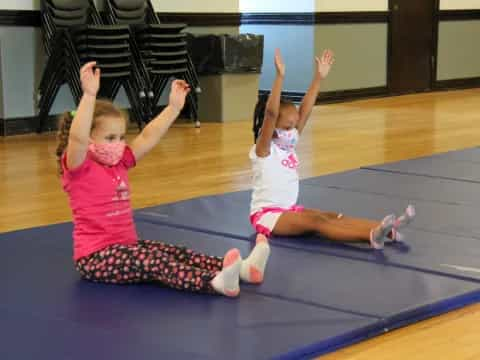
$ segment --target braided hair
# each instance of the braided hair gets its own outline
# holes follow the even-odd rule
[[[256,106],[255,105],[253,124],[254,142],[255,144],[262,127],[263,126],[264,116],[269,95],[268,93],[264,93],[260,95],[259,96]]]
[[[57,139],[58,143],[56,151],[58,174],[62,176],[63,172],[61,163],[61,159],[68,145],[70,129],[75,115],[75,111],[69,111],[62,114],[59,119],[58,126]],[[118,109],[110,100],[97,100],[96,99],[91,131],[96,125],[97,119],[102,116],[116,116],[121,117],[128,121],[128,117],[127,113]]]
[[[59,175],[63,175],[63,170],[61,164],[61,158],[68,144],[70,128],[73,121],[74,116],[73,112],[69,112],[65,112],[61,115],[59,119],[58,126],[57,139],[58,143],[56,151],[57,163],[57,167]]]
[[[262,128],[265,115],[266,106],[269,98],[269,93],[263,93],[259,95],[258,101],[255,107],[254,114],[253,124],[254,142],[255,144]],[[290,106],[294,106],[294,103],[282,97],[280,99],[280,107],[287,105]]]

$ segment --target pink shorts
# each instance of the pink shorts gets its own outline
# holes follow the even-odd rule
[[[257,233],[261,233],[268,237],[270,236],[277,222],[281,215],[285,212],[300,212],[304,210],[304,206],[294,205],[289,208],[271,207],[262,208],[262,210],[252,214],[250,217],[250,221],[253,227]]]

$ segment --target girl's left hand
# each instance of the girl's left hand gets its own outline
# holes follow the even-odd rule
[[[315,58],[317,66],[317,72],[321,78],[321,79],[325,79],[328,75],[331,69],[331,67],[334,63],[335,62],[334,55],[333,51],[332,51],[328,49],[323,52],[321,59],[317,57]]]
[[[176,109],[179,113],[183,108],[185,104],[186,97],[190,91],[190,86],[183,80],[174,80],[172,83],[171,90],[169,98],[169,105]]]

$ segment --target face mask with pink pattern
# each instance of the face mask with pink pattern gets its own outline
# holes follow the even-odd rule
[[[126,144],[122,141],[118,142],[110,143],[90,143],[89,149],[93,156],[96,161],[102,164],[109,166],[114,166],[118,164],[122,158],[124,153]]]
[[[299,137],[297,129],[286,130],[277,128],[275,131],[277,136],[273,138],[273,142],[280,148],[285,151],[291,152],[294,151],[296,146],[298,142]]]

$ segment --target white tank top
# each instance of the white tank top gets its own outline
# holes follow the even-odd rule
[[[299,178],[297,170],[299,163],[295,151],[286,151],[279,148],[275,143],[271,142],[270,155],[266,157],[257,157],[254,145],[250,151],[249,156],[252,163],[253,173],[253,190],[250,208],[250,214],[260,211],[264,208],[269,207],[275,207],[288,208],[296,204],[298,198],[299,188]]]

